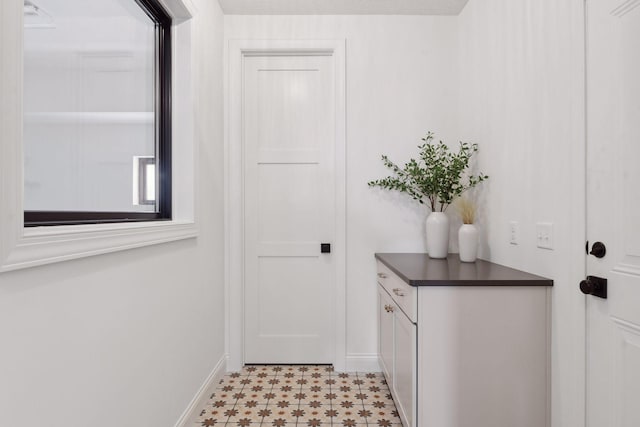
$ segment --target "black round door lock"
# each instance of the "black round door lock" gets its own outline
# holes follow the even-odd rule
[[[587,295],[592,294],[595,289],[594,283],[588,280],[582,280],[580,283],[580,288],[581,292]]]
[[[580,288],[581,292],[587,295],[591,295],[607,299],[607,279],[602,278],[594,276],[588,276],[587,279],[580,282]]]
[[[601,242],[595,242],[592,247],[591,251],[589,253],[597,258],[603,258],[606,254],[606,249],[605,245]]]

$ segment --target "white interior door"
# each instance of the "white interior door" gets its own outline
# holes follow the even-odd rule
[[[335,86],[333,58],[329,55],[246,56],[243,71],[244,193],[245,272],[245,363],[333,363],[335,310],[334,305],[335,264],[332,253],[321,253],[321,243],[333,243],[335,235]]]
[[[640,189],[640,8],[640,0],[587,0],[587,235],[591,245],[597,241],[603,242],[607,248],[604,257],[588,256],[587,274],[608,279],[608,294],[606,299],[587,295],[587,427],[640,427]]]

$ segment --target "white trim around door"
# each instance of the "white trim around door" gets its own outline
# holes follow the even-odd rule
[[[226,269],[226,345],[228,356],[227,368],[231,371],[240,369],[244,362],[244,213],[243,199],[244,153],[242,105],[243,93],[242,80],[244,59],[249,56],[286,55],[330,55],[334,58],[336,91],[335,179],[336,235],[332,250],[336,265],[335,300],[335,352],[333,364],[336,371],[344,371],[346,367],[346,95],[345,40],[230,40],[227,47],[228,66],[226,70],[225,159],[225,213],[226,233],[225,237]]]

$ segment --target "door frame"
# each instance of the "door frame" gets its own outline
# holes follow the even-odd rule
[[[331,251],[335,261],[335,293],[334,306],[335,320],[333,365],[338,372],[346,369],[346,93],[345,40],[229,40],[227,48],[228,65],[225,69],[225,174],[225,290],[226,314],[225,345],[227,356],[227,371],[240,370],[244,362],[244,143],[242,110],[244,59],[251,56],[289,55],[294,56],[325,55],[334,57],[335,99],[335,168],[336,180],[335,195],[336,199],[335,236]]]

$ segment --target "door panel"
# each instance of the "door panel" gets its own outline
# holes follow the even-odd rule
[[[415,406],[414,397],[417,386],[416,379],[418,374],[415,369],[417,352],[416,345],[417,342],[416,331],[417,326],[411,322],[401,310],[396,305],[394,314],[395,320],[395,326],[394,330],[395,338],[395,368],[393,386],[396,392],[398,409],[401,418],[407,427],[411,427],[415,426]]]
[[[335,142],[334,79],[331,56],[250,56],[245,58],[243,76],[244,187],[245,277],[245,363],[332,363],[334,355],[334,301],[335,265],[331,253],[320,253],[320,242],[332,243],[335,235]]]
[[[624,426],[640,426],[640,411],[637,405],[638,399],[640,396],[640,329],[637,325],[626,322],[619,319],[613,318],[617,328],[614,340],[616,341],[615,347],[616,353],[614,360],[614,388],[618,393],[614,398],[614,414],[620,419],[617,425]],[[630,403],[635,401],[635,405]]]
[[[327,108],[331,100],[331,92],[325,89],[329,70],[326,66],[332,59],[326,55],[319,57],[292,57],[252,58],[248,60],[257,65],[257,89],[260,94],[256,107],[260,130],[258,137],[260,148],[264,150],[307,150],[322,147],[327,140],[331,138],[331,124],[332,116]]]
[[[587,235],[590,242],[603,241],[607,250],[603,258],[588,257],[587,268],[588,274],[608,279],[608,299],[587,296],[587,427],[635,427],[640,425],[640,408],[637,404],[640,393],[640,220],[640,193],[637,186],[640,181],[640,169],[637,165],[640,155],[640,43],[640,1],[587,0]]]
[[[389,387],[393,387],[393,364],[394,338],[393,334],[394,324],[394,319],[393,312],[388,308],[396,306],[380,284],[378,287],[378,328],[379,334],[378,338],[379,352],[379,360],[380,366],[387,380]]]
[[[298,164],[291,162],[285,167],[281,164],[260,164],[258,172],[258,197],[257,208],[260,216],[258,220],[258,235],[259,241],[312,241],[318,237],[316,228],[321,219],[322,211],[321,201],[317,196],[321,183],[317,164]]]

